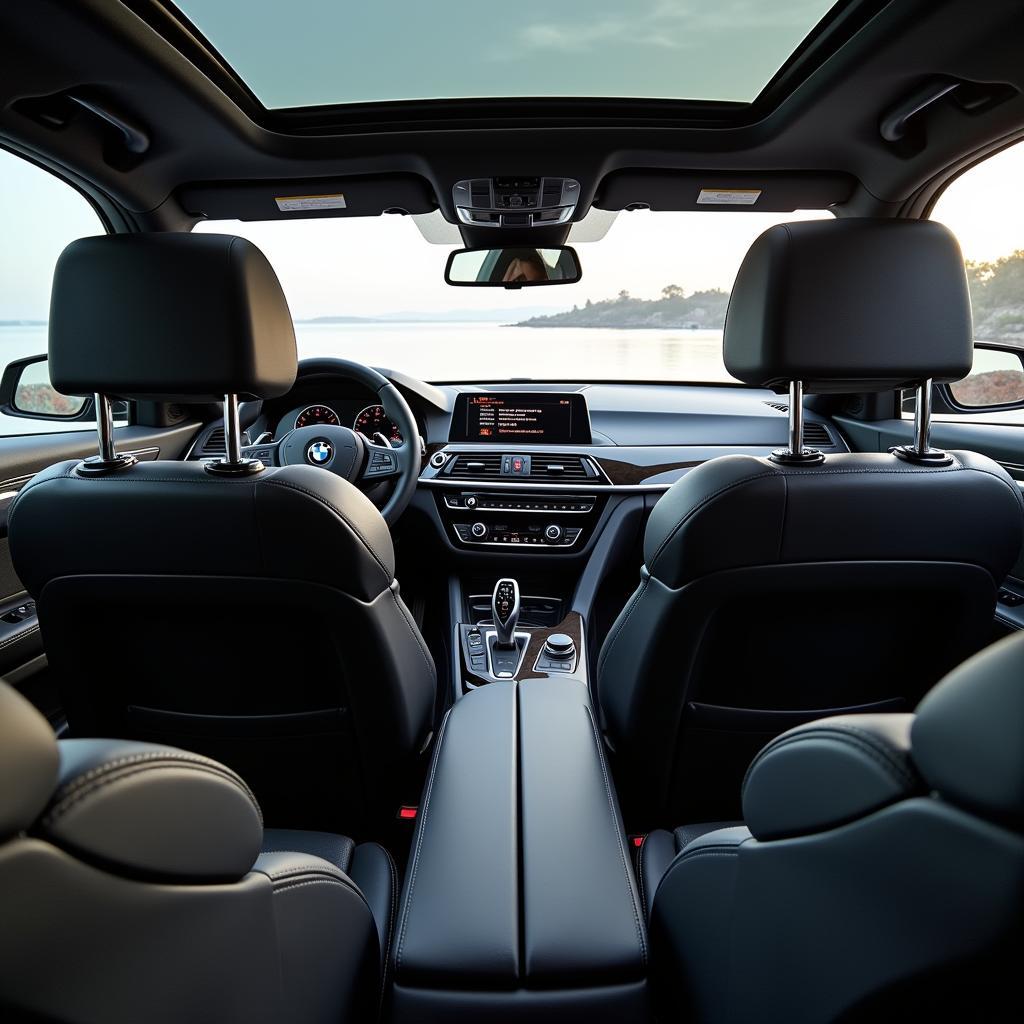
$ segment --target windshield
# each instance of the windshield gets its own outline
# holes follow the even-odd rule
[[[722,360],[722,332],[729,291],[742,258],[755,238],[773,223],[831,216],[824,210],[783,214],[634,211],[619,215],[602,241],[577,245],[583,275],[578,283],[521,290],[454,288],[444,284],[443,271],[450,248],[426,242],[410,218],[397,216],[262,222],[204,221],[194,230],[242,235],[262,249],[279,275],[294,318],[300,357],[337,356],[407,373],[431,382],[523,380],[732,382]]]

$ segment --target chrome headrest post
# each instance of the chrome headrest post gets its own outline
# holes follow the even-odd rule
[[[811,449],[803,447],[803,382],[795,380],[790,382],[789,395],[789,441],[788,448],[773,451],[770,457],[772,461],[787,464],[805,464],[824,462],[824,455],[816,449]]]
[[[85,460],[76,468],[80,474],[98,475],[112,472],[132,466],[138,461],[133,454],[117,454],[115,446],[112,404],[108,396],[98,393],[94,394],[98,441],[98,455]]]
[[[234,476],[249,475],[260,472],[266,467],[259,460],[243,458],[241,451],[241,434],[239,414],[239,400],[237,394],[225,394],[223,406],[223,413],[225,444],[226,453],[224,459],[205,463],[205,469],[210,473]]]
[[[930,378],[921,382],[916,389],[914,440],[913,445],[904,445],[889,449],[890,453],[905,461],[923,464],[939,465],[952,463],[952,457],[945,451],[931,448],[929,442],[933,397],[933,382]]]

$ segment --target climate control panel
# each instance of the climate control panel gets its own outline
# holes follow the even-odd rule
[[[569,553],[583,549],[598,515],[600,499],[592,494],[506,492],[500,491],[453,491],[438,496],[439,510],[450,538],[456,546],[467,548],[484,547],[517,548],[521,550],[554,553]]]

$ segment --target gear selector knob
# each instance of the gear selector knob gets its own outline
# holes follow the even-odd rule
[[[497,645],[507,648],[514,646],[514,634],[520,612],[520,594],[517,580],[504,577],[497,582],[492,597],[492,616],[495,626]]]

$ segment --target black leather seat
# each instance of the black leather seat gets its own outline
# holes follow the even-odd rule
[[[318,833],[263,831],[261,812],[246,784],[226,766],[175,748],[112,740],[56,740],[46,721],[10,687],[0,683],[0,1015],[5,1019],[124,1022],[306,1022],[373,1021],[379,1012],[383,973],[394,915],[395,869],[382,847]]]
[[[371,500],[339,475],[311,466],[285,466],[237,476],[214,475],[199,462],[158,461],[97,474],[75,462],[57,463],[24,487],[10,512],[10,549],[19,577],[37,601],[42,635],[74,736],[114,736],[178,745],[224,761],[251,783],[271,824],[348,831],[363,838],[384,834],[400,805],[420,791],[421,752],[430,739],[437,682],[432,658],[399,593],[391,534]],[[50,341],[51,378],[65,393],[99,392],[141,400],[221,401],[227,392],[260,399],[285,394],[296,380],[296,349],[290,314],[275,274],[257,248],[231,236],[167,234],[82,239],[65,250],[55,273]]]
[[[742,796],[746,827],[689,826],[690,841],[666,863],[663,853],[675,844],[669,832],[648,835],[641,853],[641,874],[652,903],[651,936],[655,973],[670,1016],[710,1024],[753,1020],[803,1022],[905,1020],[1018,1020],[1024,1007],[1017,982],[1024,927],[1024,635],[995,644],[957,669],[924,698],[915,714],[834,717],[797,727],[768,744],[750,766]]]
[[[997,462],[960,450],[918,465],[891,454],[837,454],[820,460],[726,456],[697,467],[672,486],[654,507],[646,529],[641,583],[610,631],[599,657],[597,689],[628,823],[640,832],[681,820],[735,819],[742,772],[763,743],[795,724],[835,713],[909,710],[944,673],[992,640],[996,591],[1021,550],[1024,507],[1019,489]],[[738,273],[725,327],[724,356],[731,373],[747,383],[778,389],[798,380],[813,392],[873,392],[965,376],[972,363],[970,310],[961,254],[950,232],[933,222],[847,221],[793,223],[772,228],[755,242]]]

